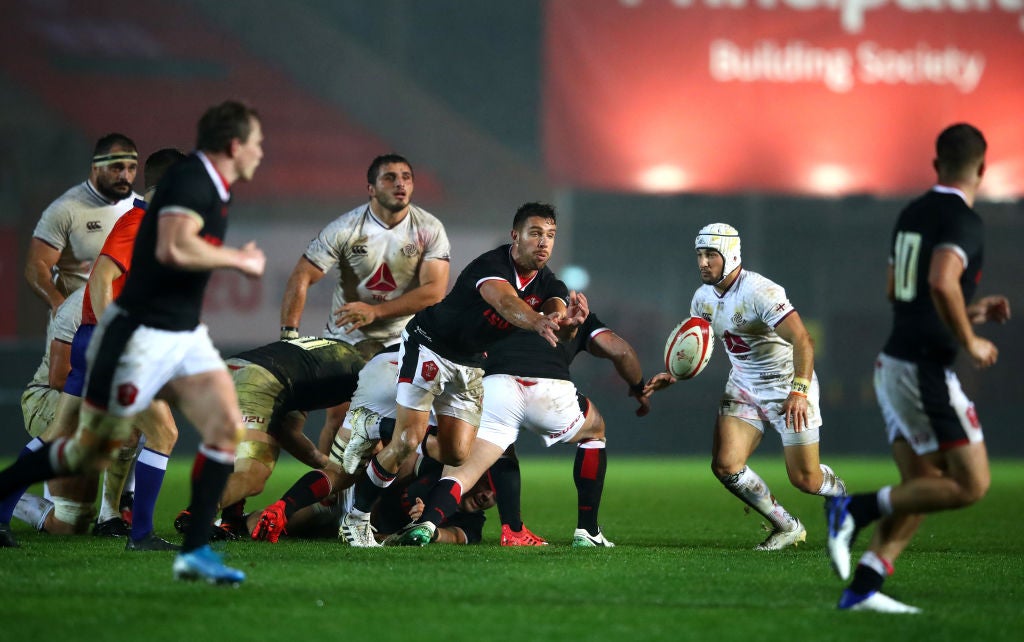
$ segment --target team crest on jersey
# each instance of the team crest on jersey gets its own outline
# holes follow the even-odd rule
[[[745,320],[739,312],[736,312],[733,316],[731,320],[733,324],[737,326],[741,326],[745,324]]]
[[[436,363],[432,361],[425,361],[421,367],[421,377],[426,381],[433,381],[437,376],[439,369]]]
[[[133,383],[126,383],[118,386],[117,389],[117,398],[118,404],[124,407],[132,406],[138,394],[138,389]]]
[[[524,300],[531,308],[536,309],[539,307],[542,302],[540,297],[536,295],[532,294],[527,296]]]
[[[397,289],[397,285],[391,271],[385,262],[380,267],[366,283],[365,287],[369,290],[384,292],[390,292]]]
[[[727,350],[734,355],[743,355],[749,353],[751,350],[750,346],[739,336],[726,331],[723,336],[723,340]]]
[[[412,257],[416,256],[419,252],[419,248],[413,243],[409,243],[402,248],[402,252],[404,256],[408,257]]]

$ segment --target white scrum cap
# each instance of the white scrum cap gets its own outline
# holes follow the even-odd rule
[[[695,249],[704,248],[715,250],[724,258],[723,280],[741,265],[741,242],[738,230],[728,224],[722,223],[713,223],[701,228],[695,240]]]

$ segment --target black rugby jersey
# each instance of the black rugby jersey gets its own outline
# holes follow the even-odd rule
[[[359,372],[365,363],[360,354],[355,348],[343,341],[316,337],[305,337],[297,339],[278,341],[233,356],[266,368],[284,385],[281,403],[289,410],[299,410],[306,411],[327,408],[350,400],[357,386]]]
[[[569,366],[573,360],[579,353],[587,350],[591,338],[596,331],[607,328],[592,312],[569,341],[559,343],[557,347],[553,347],[537,333],[520,330],[500,340],[488,350],[484,366],[485,376],[499,374],[526,377],[567,380],[571,381]]]
[[[893,231],[890,256],[894,271],[893,328],[883,350],[887,355],[910,361],[937,363],[946,366],[953,364],[959,345],[955,337],[939,316],[932,300],[928,282],[928,275],[933,252],[940,247],[958,248],[966,255],[966,265],[960,281],[966,303],[971,301],[981,276],[983,252],[983,224],[981,218],[970,208],[959,194],[943,191],[939,188],[930,191],[913,201],[901,212]]]
[[[193,153],[167,170],[140,224],[133,251],[132,267],[116,303],[141,324],[154,328],[177,331],[194,329],[200,322],[200,310],[211,271],[190,271],[171,267],[157,262],[156,249],[158,222],[162,211],[180,209],[183,216],[192,211],[202,218],[201,237],[215,246],[222,245],[226,234],[229,197],[225,201],[213,180],[221,180],[219,176],[211,176],[201,159]]]
[[[519,329],[502,317],[480,294],[478,288],[485,279],[496,277],[509,282],[523,300],[535,310],[539,310],[546,301],[552,298],[568,299],[568,289],[547,266],[537,272],[529,283],[520,289],[511,251],[511,245],[507,244],[478,256],[460,273],[451,291],[442,301],[419,312],[409,323],[407,330],[412,339],[423,343],[442,356],[464,365],[477,366],[482,364],[482,353],[500,339]]]

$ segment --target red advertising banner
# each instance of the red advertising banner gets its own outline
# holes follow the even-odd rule
[[[930,165],[937,133],[950,123],[967,121],[981,128],[989,142],[988,169],[982,193],[990,198],[1016,198],[1024,191],[1024,0],[552,0],[546,4],[545,153],[549,176],[558,184],[581,188],[670,193],[759,191],[820,195],[917,193],[935,179]]]

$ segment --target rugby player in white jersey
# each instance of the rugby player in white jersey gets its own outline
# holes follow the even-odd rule
[[[134,140],[120,133],[110,133],[98,139],[94,147],[90,171],[87,179],[69,189],[45,209],[33,232],[26,259],[24,273],[30,288],[49,306],[51,320],[64,299],[77,289],[84,287],[105,240],[116,221],[133,207],[136,199],[141,198],[132,188],[138,169],[138,152]],[[129,473],[132,461],[117,459],[104,476],[104,489],[119,486]],[[106,520],[103,532],[115,535],[125,535],[123,523],[119,520]],[[101,512],[110,515],[119,513],[116,504],[111,508],[109,491],[104,493]],[[52,403],[56,403],[57,395],[53,395]],[[43,412],[53,412],[55,406]]]
[[[702,282],[691,302],[690,316],[705,318],[722,341],[732,364],[716,423],[712,451],[712,471],[727,489],[767,519],[772,527],[769,535],[756,550],[777,550],[806,541],[806,531],[802,523],[779,504],[763,479],[746,464],[768,429],[773,428],[782,438],[786,467],[791,484],[805,493],[827,496],[845,495],[845,483],[826,465],[819,463],[820,416],[818,382],[813,370],[813,342],[782,287],[758,273],[742,269],[739,232],[729,224],[715,223],[701,228],[695,240],[698,267]],[[659,373],[647,384],[647,394],[677,381],[668,373]]]
[[[377,416],[372,409],[361,408],[356,400],[378,396],[364,387],[368,385],[384,385],[390,388],[392,401],[397,378],[395,367],[385,359],[366,364],[381,348],[397,354],[402,332],[412,315],[444,298],[448,283],[450,245],[442,222],[430,213],[411,203],[415,184],[414,171],[408,159],[392,152],[374,158],[366,171],[368,201],[330,222],[310,243],[289,277],[281,308],[281,339],[297,338],[309,287],[322,279],[333,267],[339,270],[333,294],[331,311],[322,336],[351,345],[348,358],[354,365],[372,367],[374,372],[361,373],[351,408],[345,404],[328,409],[320,440],[322,447],[334,442],[330,449],[338,454],[331,470],[308,472],[291,487],[307,501],[328,489],[331,493],[339,479],[341,455],[345,450],[353,418]],[[266,444],[241,444],[235,470],[264,480],[271,474],[266,461]],[[283,512],[270,513],[263,529],[273,531],[287,522]],[[255,441],[264,439],[257,426],[246,426]],[[250,486],[262,485],[262,480],[252,479]],[[281,508],[275,504],[267,510]]]

